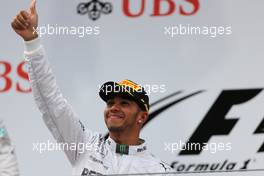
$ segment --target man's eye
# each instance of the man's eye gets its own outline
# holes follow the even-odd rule
[[[121,104],[124,105],[129,105],[129,102],[127,101],[122,101]]]
[[[114,102],[113,101],[109,101],[105,104],[107,104],[107,106],[112,106]]]

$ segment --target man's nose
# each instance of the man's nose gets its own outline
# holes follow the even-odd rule
[[[117,103],[115,103],[111,106],[110,111],[114,111],[115,112],[120,110],[120,105]]]

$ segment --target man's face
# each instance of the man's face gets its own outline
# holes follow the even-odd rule
[[[125,130],[132,130],[139,129],[137,125],[137,119],[141,111],[137,104],[132,100],[123,97],[117,96],[107,101],[106,106],[104,113],[104,116],[105,122],[110,132],[121,132]]]

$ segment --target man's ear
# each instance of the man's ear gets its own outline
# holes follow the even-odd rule
[[[139,117],[139,119],[137,121],[138,124],[142,125],[147,121],[148,117],[148,112],[144,111],[141,111]]]

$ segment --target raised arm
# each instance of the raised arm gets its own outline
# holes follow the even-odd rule
[[[53,135],[55,139],[59,142],[69,146],[73,144],[77,145],[80,143],[84,143],[87,138],[91,137],[90,133],[84,133],[84,128],[83,126],[66,100],[62,95],[58,87],[50,65],[48,61],[45,57],[45,53],[43,48],[40,44],[40,40],[37,34],[34,29],[36,29],[38,25],[38,17],[36,9],[36,1],[32,0],[31,5],[29,11],[22,11],[16,16],[11,25],[15,32],[23,38],[25,42],[25,57],[28,68],[28,72],[33,93],[35,101],[43,116],[45,123]],[[64,150],[66,154],[73,166],[78,158],[78,153],[77,149],[75,150]],[[89,134],[86,137],[85,134]]]

